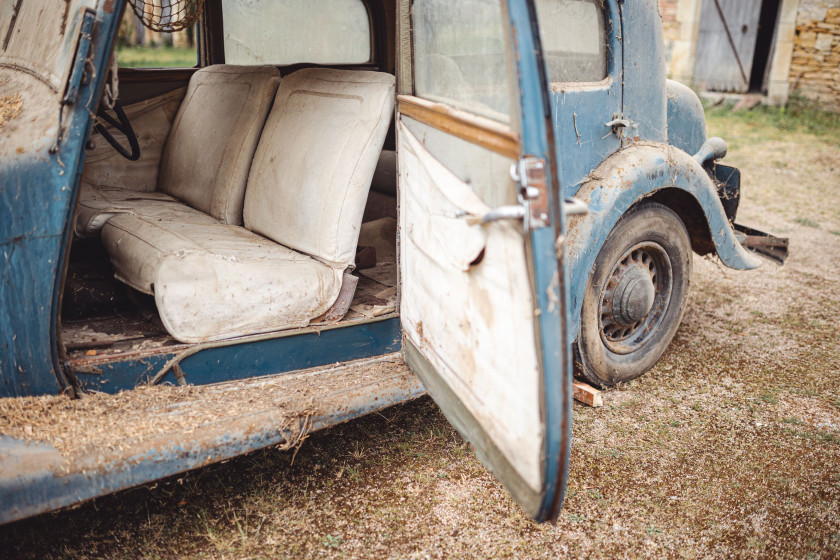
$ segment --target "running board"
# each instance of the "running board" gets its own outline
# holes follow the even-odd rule
[[[18,520],[196,468],[268,446],[297,447],[309,433],[424,395],[425,389],[407,367],[399,352],[337,365],[204,386],[146,386],[114,395],[96,394],[72,400],[65,396],[0,399],[0,512],[0,524]]]
[[[788,256],[789,239],[777,237],[736,223],[733,226],[736,232],[736,237],[743,247],[777,264],[782,265]]]

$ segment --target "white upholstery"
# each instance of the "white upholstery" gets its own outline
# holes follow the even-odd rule
[[[146,207],[150,215],[157,209],[156,216],[148,215],[119,214],[111,217],[102,228],[101,238],[115,271],[115,275],[119,280],[144,293],[153,294],[156,271],[160,264],[160,259],[168,253],[189,250],[203,250],[201,244],[190,239],[189,234],[195,232],[194,228],[198,226],[224,226],[218,220],[184,205],[158,205],[158,208]],[[208,230],[201,230],[206,234]]]
[[[75,233],[81,237],[97,235],[108,218],[121,213],[144,215],[148,201],[176,203],[180,201],[225,223],[241,225],[245,186],[254,153],[280,79],[279,71],[273,66],[243,66],[215,65],[197,71],[192,77],[168,136],[161,159],[156,192],[139,192],[120,185],[94,184],[95,178],[81,182],[76,213]]]
[[[278,88],[274,106],[267,120],[251,169],[244,205],[244,223],[247,228],[291,248],[339,267],[352,266],[364,208],[373,175],[393,111],[394,79],[392,75],[375,72],[322,69],[304,69],[285,77]]]
[[[341,287],[342,271],[272,242],[241,227],[221,224],[209,216],[197,213],[206,220],[193,220],[183,215],[176,219],[152,220],[142,216],[120,215],[109,220],[102,231],[102,240],[112,258],[117,277],[136,288],[154,295],[162,322],[172,336],[183,342],[200,342],[307,325],[311,319],[325,313],[335,301]]]
[[[102,240],[120,280],[141,291],[153,294],[163,323],[172,336],[184,342],[200,342],[302,326],[326,312],[338,298],[344,271],[353,264],[365,202],[393,109],[394,77],[386,74],[320,69],[302,70],[284,79],[263,133],[248,182],[246,196],[245,227],[227,225],[215,217],[177,203],[143,203],[143,211],[112,216],[102,229]]]
[[[172,126],[161,163],[158,186],[159,191],[171,195],[225,223],[242,224],[242,206],[248,174],[256,147],[280,79],[279,71],[274,66],[242,66],[216,65],[199,70],[191,77],[187,92]]]
[[[80,185],[79,200],[76,207],[75,233],[80,237],[87,237],[97,235],[108,220],[115,215],[126,213],[136,213],[143,214],[148,207],[173,204],[184,206],[171,196],[157,192],[144,192],[122,188],[105,186],[97,186],[83,179]]]

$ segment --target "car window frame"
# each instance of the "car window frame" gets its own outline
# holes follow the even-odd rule
[[[198,22],[197,45],[199,50],[197,68],[226,63],[224,44],[224,23],[222,13],[222,0],[205,0],[205,6]],[[359,63],[316,63],[302,62],[290,64],[273,64],[280,67],[303,65],[308,66],[323,66],[346,67],[373,66],[381,68],[387,63],[387,37],[384,7],[381,2],[377,2],[373,0],[360,0],[367,9],[370,34],[370,57],[367,62]]]
[[[546,79],[552,91],[557,92],[576,90],[602,89],[619,79],[618,75],[622,66],[621,59],[620,39],[616,38],[615,33],[616,22],[613,17],[617,12],[612,0],[603,0],[601,7],[596,4],[596,8],[602,10],[604,18],[603,36],[607,44],[606,54],[607,62],[607,73],[605,77],[596,81],[551,81],[549,71],[547,62],[546,64]],[[542,38],[542,22],[539,16],[539,11],[535,10],[538,17],[536,22]]]

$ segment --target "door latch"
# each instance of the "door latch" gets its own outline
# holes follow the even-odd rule
[[[516,163],[511,165],[510,172],[511,177],[519,186],[518,199],[525,210],[524,214],[526,231],[547,226],[549,222],[548,191],[546,168],[546,161],[542,158],[531,156],[524,156]]]
[[[620,128],[626,128],[631,126],[631,121],[628,119],[614,119],[605,123],[605,127],[611,127],[614,133]]]
[[[526,233],[533,229],[547,226],[549,222],[548,205],[547,180],[545,167],[546,163],[544,159],[531,156],[525,156],[510,166],[510,176],[519,186],[517,197],[519,204],[502,206],[494,209],[479,217],[471,218],[477,222],[484,224],[500,220],[510,219],[523,221],[523,228]]]
[[[620,138],[625,136],[632,137],[633,133],[626,133],[626,129],[637,129],[638,124],[627,118],[621,118],[618,114],[614,114],[612,119],[604,124],[605,127],[610,128],[610,132],[603,138],[606,138],[611,133],[616,135]]]

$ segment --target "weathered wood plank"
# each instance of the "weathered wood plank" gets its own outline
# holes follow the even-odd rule
[[[749,82],[755,51],[762,0],[717,0],[720,7],[720,13],[715,0],[704,0],[697,42],[697,51],[694,76],[695,83],[713,91],[723,91],[746,92],[749,88]]]

